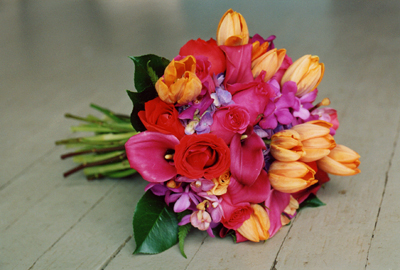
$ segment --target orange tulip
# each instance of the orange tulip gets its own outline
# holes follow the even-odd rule
[[[251,64],[252,72],[254,78],[258,76],[262,71],[266,71],[266,75],[264,79],[265,82],[271,79],[274,74],[278,71],[284,59],[286,53],[286,49],[282,49],[278,50],[276,48],[271,50],[263,52],[262,54],[254,59]],[[255,52],[258,54],[261,52],[257,51]],[[258,46],[253,44],[253,48],[254,50],[254,46]]]
[[[269,169],[269,179],[272,187],[277,190],[286,193],[294,193],[302,190],[318,182],[314,177],[315,171],[309,166],[302,162],[296,161],[292,162],[288,162],[274,161],[271,165]]]
[[[270,227],[270,221],[266,211],[263,207],[257,204],[252,204],[251,206],[254,211],[251,215],[249,219],[244,222],[237,230],[238,232],[249,240],[254,242],[258,242],[261,240],[267,240],[270,236],[268,231]]]
[[[331,149],[333,149],[336,145],[334,138],[329,134],[330,130],[331,124],[325,121],[320,120],[316,120],[293,126],[292,130],[299,132],[301,142],[303,145],[303,150],[305,151],[305,155],[298,160],[305,162],[310,162],[318,160],[328,155]]]
[[[217,31],[217,45],[237,46],[244,45],[248,44],[249,40],[249,34],[247,25],[245,20],[241,14],[236,12],[231,9],[229,9],[222,17],[219,23]]]
[[[317,161],[317,166],[324,171],[331,174],[343,176],[353,175],[357,174],[361,172],[358,168],[360,161],[359,162],[360,155],[351,149],[345,146],[341,145],[336,145],[335,149],[332,149],[329,155]]]
[[[288,81],[294,81],[297,85],[297,91],[296,96],[300,97],[314,90],[318,86],[322,79],[324,72],[324,64],[319,62],[319,57],[317,56],[305,55],[294,62],[286,71],[282,78],[281,85]]]
[[[192,56],[188,56],[183,59],[178,61],[172,60],[169,65],[165,68],[164,76],[160,78],[156,83],[155,87],[160,98],[162,100],[167,103],[173,104],[175,103],[182,104],[186,104],[196,99],[200,93],[202,88],[202,84],[199,78],[195,75],[196,67],[196,59]]]
[[[295,130],[287,129],[289,130],[284,130],[276,133],[272,136],[271,140],[270,151],[274,158],[280,161],[296,161],[300,159],[304,154],[305,156],[305,151],[303,150],[303,146],[300,140],[300,136]]]

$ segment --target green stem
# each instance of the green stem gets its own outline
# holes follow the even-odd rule
[[[80,151],[76,152],[72,152],[61,155],[61,159],[66,159],[66,158],[80,155],[84,154],[95,153],[104,153],[116,151],[123,150],[125,149],[125,146],[116,146],[118,147],[100,148],[95,148],[88,150]]]
[[[123,118],[118,117],[115,113],[105,108],[104,108],[92,103],[90,106],[91,107],[101,112],[113,120],[118,123],[125,123],[127,122],[125,117]]]
[[[78,171],[89,167],[93,167],[107,164],[115,162],[117,162],[126,158],[126,153],[124,153],[120,155],[119,156],[96,162],[90,163],[82,164],[64,173],[64,177],[67,177],[72,174]],[[128,164],[129,166],[129,161]]]

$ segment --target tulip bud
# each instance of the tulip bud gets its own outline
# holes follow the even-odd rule
[[[257,204],[252,204],[251,206],[253,210],[254,210],[249,219],[243,222],[243,223],[237,230],[239,233],[249,240],[254,242],[258,242],[261,240],[267,240],[270,236],[268,231],[270,227],[270,221],[266,211],[263,207]]]
[[[317,161],[317,166],[324,171],[331,174],[343,176],[353,175],[357,174],[361,172],[358,168],[360,161],[359,162],[360,155],[351,149],[345,146],[341,145],[336,145],[335,149],[332,149],[329,155]]]
[[[268,51],[265,51],[262,55],[254,59],[251,64],[252,72],[254,78],[258,76],[262,71],[266,71],[266,75],[264,78],[265,82],[271,79],[273,75],[277,72],[282,64],[283,61],[286,53],[286,49],[282,49],[278,50],[276,48]]]
[[[298,160],[305,162],[310,162],[318,160],[328,155],[331,149],[333,149],[336,145],[334,138],[330,134],[329,136],[331,124],[325,121],[320,120],[316,120],[293,126],[292,129],[299,133],[301,142],[303,146],[303,150],[305,151],[305,155]]]
[[[231,9],[229,9],[222,17],[219,23],[217,31],[217,45],[235,46],[246,45],[249,41],[249,34],[247,25],[245,20],[241,14],[236,12]]]
[[[318,86],[322,79],[324,72],[324,64],[319,62],[319,57],[317,56],[305,55],[297,60],[289,67],[285,73],[282,78],[281,85],[288,81],[294,81],[297,85],[297,91],[296,96],[300,97],[314,90]]]
[[[269,179],[272,187],[277,190],[286,193],[294,193],[302,190],[318,182],[314,177],[315,171],[309,166],[302,162],[294,161],[296,162],[288,162],[274,161],[271,165],[269,169]]]
[[[196,67],[196,59],[192,56],[188,56],[183,59],[178,61],[172,60],[169,65],[165,68],[164,76],[159,79],[156,83],[155,87],[160,98],[162,100],[167,103],[173,104],[177,102],[179,104],[186,104],[196,99],[200,93],[202,88],[202,84],[199,78],[195,75]]]
[[[271,140],[270,151],[274,158],[280,161],[296,161],[300,159],[305,153],[303,149],[303,146],[300,140],[300,136],[295,130],[287,129],[289,130],[284,130],[276,133],[272,136]]]

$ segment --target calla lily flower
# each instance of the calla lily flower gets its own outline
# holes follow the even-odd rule
[[[269,169],[269,176],[270,182],[272,187],[277,190],[286,193],[294,193],[302,190],[318,182],[314,177],[315,171],[309,166],[302,162],[294,161],[296,162],[288,162],[274,161],[271,165]]]
[[[127,157],[131,167],[139,172],[144,179],[150,182],[164,182],[176,176],[177,172],[172,160],[167,160],[165,156],[168,150],[174,150],[175,146],[179,144],[179,140],[175,136],[154,132],[145,131],[133,136],[126,142],[125,146]]]
[[[217,29],[217,45],[237,46],[244,45],[248,44],[249,40],[249,34],[247,25],[245,20],[241,14],[230,9],[222,16]]]
[[[250,130],[244,134],[246,135],[235,134],[232,139],[230,146],[231,160],[231,166],[230,166],[232,175],[238,182],[244,185],[250,186],[256,181],[259,176],[264,164],[264,159],[262,150],[266,149],[265,143],[263,141],[253,130]]]
[[[288,81],[292,81],[296,82],[298,90],[297,91],[296,96],[300,97],[314,90],[318,86],[322,79],[324,72],[324,64],[319,62],[319,57],[317,56],[305,55],[294,62],[286,71],[282,78],[281,85]]]
[[[271,189],[271,191],[268,197],[265,202],[265,206],[267,210],[267,213],[270,219],[270,227],[269,231],[270,237],[271,237],[277,233],[281,228],[282,227],[281,216],[284,211],[289,204],[291,195],[287,193],[284,193],[274,189]]]
[[[359,159],[360,155],[351,149],[345,146],[341,145],[336,145],[335,149],[332,149],[329,155],[323,158],[317,162],[318,167],[324,171],[328,173],[336,175],[345,176],[354,175],[360,173],[360,169],[358,167],[360,163]]]

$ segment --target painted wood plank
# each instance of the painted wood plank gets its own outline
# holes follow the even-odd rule
[[[377,222],[368,256],[367,266],[366,269],[400,269],[400,236],[398,232],[399,231],[400,217],[398,210],[400,203],[400,180],[400,167],[397,165],[400,164],[400,139],[397,140],[393,159],[391,161],[390,167],[386,177],[387,184],[385,188],[382,204],[379,210],[379,218]]]
[[[41,256],[32,269],[101,269],[119,251],[132,236],[132,219],[135,206],[137,202],[141,197],[146,184],[140,176],[126,180],[118,180],[116,185],[111,192],[86,215],[53,246]]]
[[[115,181],[109,180],[94,182],[88,182],[82,178],[77,181],[68,182],[60,186],[35,204],[30,208],[18,219],[11,226],[0,232],[0,269],[27,269],[33,265],[38,258],[39,258],[57,242],[62,238],[64,234],[77,224],[91,209],[103,199],[106,194],[110,192],[116,185]]]

